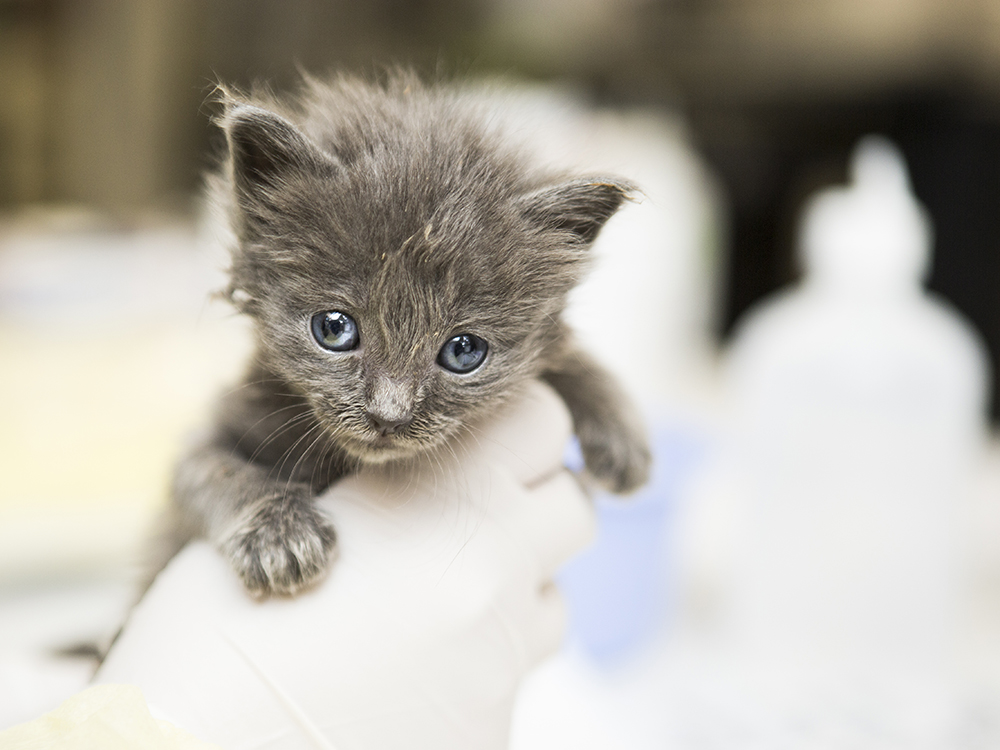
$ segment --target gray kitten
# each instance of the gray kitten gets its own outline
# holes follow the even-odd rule
[[[251,593],[292,593],[323,575],[336,534],[312,503],[316,495],[359,464],[395,461],[439,448],[465,426],[496,409],[528,379],[542,377],[568,404],[590,476],[614,492],[628,492],[645,482],[651,457],[639,421],[608,374],[577,348],[559,318],[568,293],[584,273],[590,243],[633,188],[615,178],[539,173],[499,137],[482,108],[454,87],[426,84],[403,72],[376,86],[346,77],[327,82],[308,79],[296,99],[223,94],[227,159],[209,184],[212,200],[224,208],[234,239],[228,298],[254,323],[256,350],[241,386],[221,399],[210,434],[178,463],[173,490],[173,510],[182,536],[206,536],[228,557]]]

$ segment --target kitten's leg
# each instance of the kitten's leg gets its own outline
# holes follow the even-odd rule
[[[186,523],[195,525],[194,535],[206,537],[227,556],[249,591],[259,595],[270,593],[292,593],[317,579],[326,571],[328,558],[335,541],[334,531],[314,506],[311,488],[306,484],[275,478],[271,470],[234,455],[233,449],[209,443],[196,448],[178,465],[174,485],[174,501]]]
[[[603,486],[615,493],[629,493],[647,482],[651,461],[651,455],[642,421],[632,404],[610,374],[591,357],[577,348],[572,348],[559,363],[541,375],[564,399],[572,416],[588,472]]]
[[[174,514],[189,536],[204,536],[227,556],[249,590],[255,594],[292,593],[324,575],[335,538],[333,529],[314,506],[313,498],[339,474],[336,466],[331,466],[329,453],[313,455],[310,449],[318,444],[320,430],[304,402],[282,394],[289,389],[277,381],[255,380],[236,391],[224,401],[214,435],[188,451],[176,468],[173,487]]]

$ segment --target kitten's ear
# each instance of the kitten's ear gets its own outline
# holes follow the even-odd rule
[[[337,162],[311,142],[294,126],[282,117],[265,109],[244,103],[230,103],[222,123],[227,136],[232,161],[233,179],[238,190],[246,196],[257,196],[261,189],[281,187],[291,175],[305,171],[319,176],[332,175],[337,168]]]
[[[582,178],[538,189],[524,196],[519,200],[524,216],[539,229],[567,233],[583,244],[587,244],[593,241],[609,218],[614,214],[636,189],[631,183],[618,179]]]

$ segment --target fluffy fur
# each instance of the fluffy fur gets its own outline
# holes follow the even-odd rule
[[[297,98],[223,94],[227,154],[221,170],[210,178],[211,199],[223,209],[234,239],[228,297],[254,323],[257,347],[242,385],[221,400],[211,433],[178,463],[172,504],[181,536],[207,536],[227,555],[251,592],[291,593],[323,575],[336,535],[311,502],[317,494],[360,463],[398,461],[439,448],[465,426],[494,409],[529,378],[542,377],[552,384],[569,405],[590,475],[614,491],[626,492],[645,482],[650,458],[640,424],[610,378],[575,346],[559,318],[568,293],[584,272],[590,243],[633,189],[627,182],[607,176],[574,177],[538,172],[501,138],[485,113],[455,87],[426,85],[410,74],[397,74],[379,86],[346,77],[324,82],[308,78]],[[357,322],[361,344],[353,351],[331,352],[318,345],[309,323],[314,314],[331,310],[346,312]],[[484,364],[466,375],[449,372],[436,362],[439,350],[453,336],[472,333],[489,343]]]

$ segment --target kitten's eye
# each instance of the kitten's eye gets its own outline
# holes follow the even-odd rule
[[[437,361],[443,368],[453,372],[462,374],[470,372],[478,367],[483,361],[487,353],[488,345],[483,339],[471,334],[460,334],[450,339],[440,350]]]
[[[357,348],[359,341],[359,334],[357,325],[351,317],[339,311],[328,311],[314,315],[311,322],[312,332],[315,339],[322,347],[334,351],[347,351]]]

